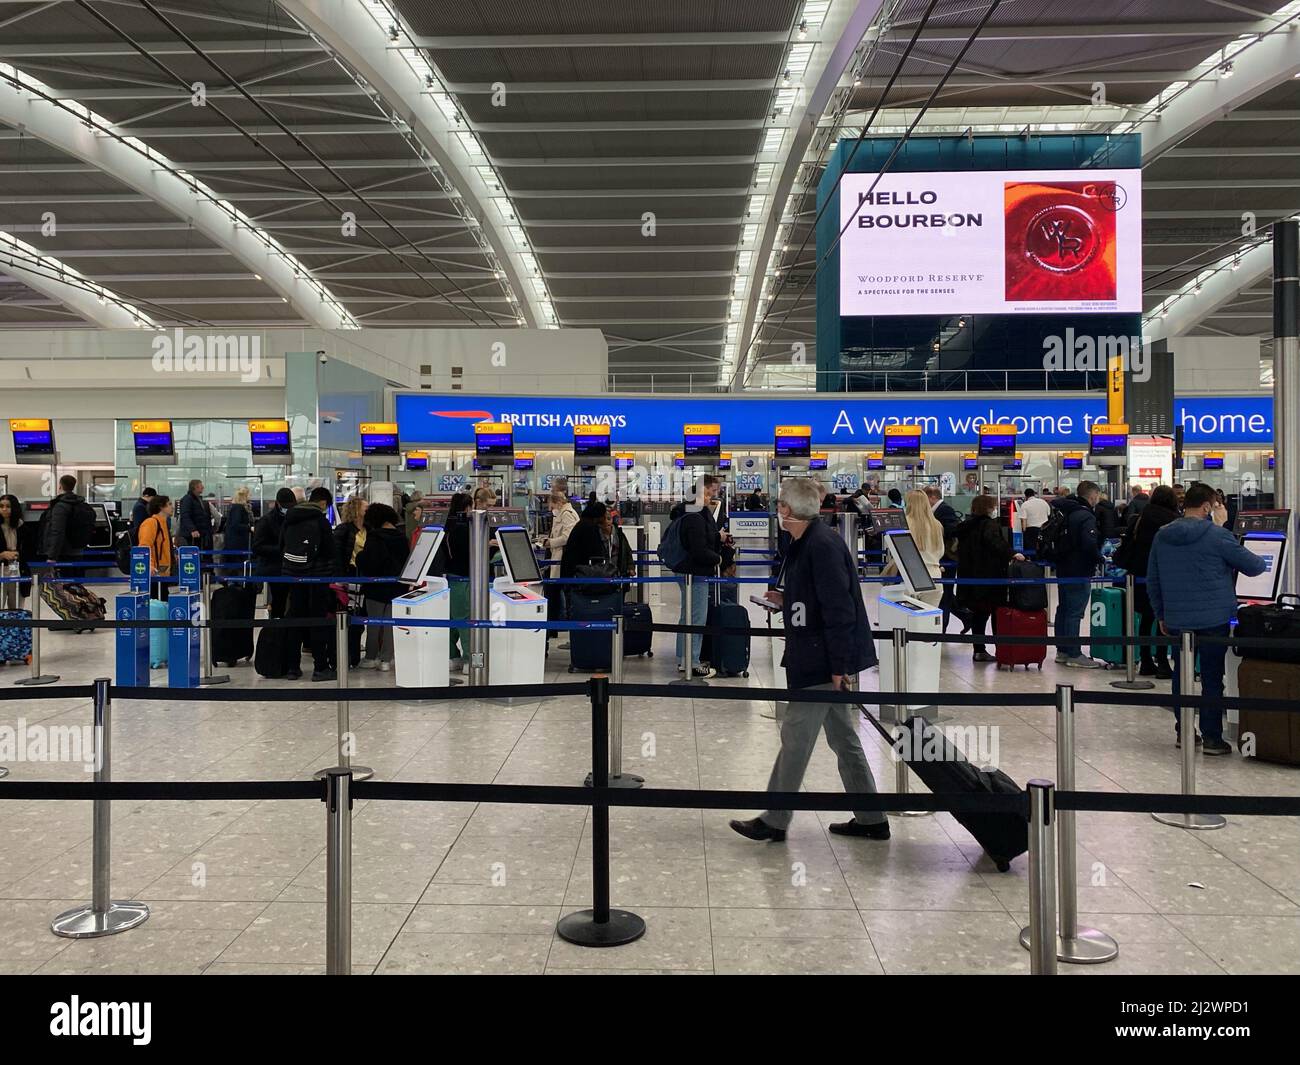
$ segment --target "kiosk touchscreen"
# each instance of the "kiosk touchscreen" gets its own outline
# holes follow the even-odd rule
[[[445,578],[429,576],[429,572],[444,538],[444,529],[438,525],[422,529],[397,580],[412,589],[392,601],[392,609],[396,684],[400,687],[446,687],[449,682],[449,628],[421,625],[403,625],[402,621],[448,620],[450,608],[449,584]]]
[[[541,583],[542,577],[526,528],[519,526],[502,526],[495,531],[506,575],[493,580],[490,597],[490,616],[493,621],[545,623],[547,617],[547,598],[528,585]],[[489,630],[489,676],[491,684],[540,684],[544,681],[546,629],[540,628],[494,627]]]
[[[937,592],[937,587],[910,532],[905,528],[885,532],[882,538],[887,552],[901,579],[901,584],[883,586],[878,602],[881,630],[889,632],[900,627],[909,633],[905,654],[907,691],[936,691],[940,689],[941,644],[915,638],[937,635],[942,632],[943,618],[940,608],[923,600],[917,596]],[[893,648],[890,639],[877,640],[881,690],[900,690],[895,682]],[[910,710],[924,709],[928,704],[907,704]]]
[[[1264,558],[1267,567],[1261,575],[1251,577],[1238,573],[1235,589],[1239,599],[1257,602],[1266,601],[1276,601],[1286,558],[1288,540],[1285,533],[1267,532],[1254,532],[1243,537],[1242,544],[1248,550]]]

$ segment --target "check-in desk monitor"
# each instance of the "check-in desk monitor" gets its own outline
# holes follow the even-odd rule
[[[547,598],[529,585],[540,583],[542,576],[526,529],[520,526],[499,527],[496,534],[506,574],[492,582],[490,616],[493,622],[536,622],[539,626],[547,620]],[[540,684],[544,682],[546,632],[545,628],[499,627],[495,625],[489,630],[489,678],[491,684]]]
[[[449,683],[449,628],[423,625],[402,625],[403,621],[449,620],[450,614],[449,584],[445,578],[429,576],[429,571],[446,534],[440,525],[422,529],[397,580],[412,589],[393,600],[392,607],[396,686],[401,687],[446,687]]]
[[[934,591],[937,586],[924,561],[910,531],[902,530],[895,530],[887,533],[883,538],[886,549],[900,576],[903,586],[909,595]]]

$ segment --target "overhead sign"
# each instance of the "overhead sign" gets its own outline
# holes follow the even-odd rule
[[[288,420],[250,420],[248,424],[251,449],[254,460],[272,457],[287,457],[292,455],[289,425]]]
[[[1017,424],[986,423],[980,426],[978,438],[978,449],[980,457],[1005,457],[1014,455],[1019,433]]]
[[[920,426],[911,424],[885,426],[882,453],[887,460],[893,459],[916,458],[920,453],[922,430]]]
[[[1114,312],[1142,312],[1142,248],[1141,170],[1071,170],[845,173],[840,181],[840,310],[841,316]]]
[[[425,390],[395,394],[395,409],[402,440],[417,446],[466,447],[474,444],[474,416],[514,430],[527,445],[560,449],[571,446],[574,425],[599,421],[607,423],[622,445],[677,450],[683,444],[677,428],[708,411],[731,447],[771,448],[774,424],[800,423],[809,425],[820,448],[878,449],[887,425],[915,424],[922,429],[926,446],[970,448],[984,423],[1015,425],[1021,446],[1086,448],[1092,423],[1106,420],[1106,401],[1101,393],[1091,396],[1008,395],[993,397],[930,393],[917,398],[869,394],[692,396],[628,396],[609,394],[588,398],[566,396],[432,395]],[[1183,428],[1187,446],[1243,445],[1272,446],[1272,398],[1262,394],[1186,397],[1174,401],[1175,422]]]
[[[173,464],[176,457],[172,424],[169,420],[145,420],[131,422],[135,459],[138,464]]]
[[[360,423],[359,432],[361,439],[361,456],[363,460],[388,459],[400,458],[399,427],[397,423]]]
[[[15,458],[18,463],[38,464],[56,461],[56,450],[51,420],[29,418],[27,419],[9,419]]]
[[[1127,477],[1130,483],[1143,485],[1168,484],[1174,480],[1173,441],[1170,437],[1146,436],[1131,436],[1128,441]]]
[[[405,467],[408,472],[426,471],[428,468],[429,457],[427,452],[419,451],[411,451],[406,454],[405,463]]]

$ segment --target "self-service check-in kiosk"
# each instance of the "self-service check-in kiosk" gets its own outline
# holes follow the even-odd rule
[[[496,536],[506,574],[494,580],[491,588],[489,617],[494,622],[537,622],[539,626],[547,620],[547,598],[530,585],[539,585],[542,577],[526,528],[519,526],[505,526],[497,529]],[[491,684],[540,684],[544,681],[546,633],[544,628],[493,627],[489,631],[489,672]]]
[[[1238,573],[1235,589],[1240,605],[1275,602],[1282,587],[1282,579],[1287,559],[1290,510],[1239,511],[1234,526],[1234,531],[1246,549],[1264,558],[1266,565],[1265,571],[1256,577]],[[1241,660],[1237,649],[1229,648],[1225,663],[1225,694],[1231,697],[1239,696],[1238,673]],[[1227,711],[1228,721],[1235,721],[1238,713],[1235,709]]]
[[[411,589],[392,601],[395,680],[397,687],[446,687],[449,683],[449,628],[423,625],[402,625],[404,621],[448,620],[450,616],[449,584],[445,578],[429,576],[429,572],[444,537],[444,528],[436,526],[422,529],[402,571],[397,580]]]
[[[915,597],[937,588],[909,530],[887,530],[882,537],[887,554],[901,577],[901,584],[883,586],[879,599],[880,628],[888,632],[902,628],[908,635],[905,651],[905,670],[904,689],[911,691],[939,691],[941,644],[924,640],[942,633],[942,610]],[[881,690],[901,690],[895,686],[894,649],[890,640],[877,640]],[[923,710],[928,704],[908,704],[908,710]]]

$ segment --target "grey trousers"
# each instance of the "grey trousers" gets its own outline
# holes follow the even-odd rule
[[[365,641],[365,655],[367,659],[392,662],[394,658],[393,630],[391,626],[367,626]],[[392,619],[392,603],[366,598],[365,602],[367,617],[379,619]]]
[[[857,731],[858,707],[849,704],[831,703],[791,702],[787,704],[781,726],[781,748],[769,778],[768,791],[793,792],[800,790],[819,732],[824,730],[827,742],[837,756],[839,772],[847,792],[875,793],[877,788]],[[771,810],[761,814],[761,820],[770,827],[783,830],[790,825],[794,812],[787,810]],[[888,820],[880,810],[854,810],[854,818],[863,824],[878,824]],[[830,690],[829,683],[805,690]]]

